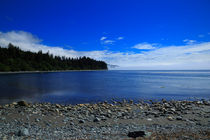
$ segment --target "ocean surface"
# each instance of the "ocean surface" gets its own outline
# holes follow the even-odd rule
[[[32,73],[6,74],[0,74],[0,104],[3,104],[24,99],[31,102],[45,102],[69,104],[86,103],[91,103],[115,99],[115,100],[130,99],[135,101],[145,99],[159,100],[163,98],[170,100],[172,99],[179,100],[210,99],[210,71],[147,71],[125,70],[111,70],[107,71],[83,71],[61,72]]]

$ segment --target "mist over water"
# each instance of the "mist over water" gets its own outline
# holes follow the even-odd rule
[[[107,100],[116,99],[131,99],[135,100],[146,99],[163,99],[161,98],[183,100],[187,99],[198,98],[210,99],[210,71],[155,71],[121,70],[115,71],[85,71],[63,72],[35,73],[9,74],[0,74],[0,103],[3,104],[23,99],[32,102],[41,102],[62,103],[67,104],[86,103],[90,103]]]

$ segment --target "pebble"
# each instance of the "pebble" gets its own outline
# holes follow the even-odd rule
[[[20,136],[29,136],[30,134],[29,135],[29,130],[26,128],[22,128],[24,129],[19,130],[17,135]]]
[[[184,119],[180,116],[177,116],[176,119],[177,120],[181,120]]]
[[[41,120],[37,118],[36,117],[35,122],[39,122]]]
[[[133,132],[129,132],[127,136],[130,137],[134,138],[135,139],[138,137],[144,137],[146,135],[145,132],[146,131],[135,131]]]
[[[85,123],[85,121],[83,120],[79,120],[79,123]]]
[[[28,107],[29,106],[27,102],[25,101],[20,101],[16,103],[20,106],[24,106]]]
[[[144,138],[148,138],[153,137],[154,133],[173,133],[177,131],[184,130],[192,132],[195,134],[202,135],[197,132],[205,132],[206,130],[210,130],[210,117],[209,119],[210,105],[203,101],[198,103],[191,101],[170,101],[164,100],[161,102],[149,101],[152,103],[135,103],[124,100],[121,102],[117,102],[117,104],[102,103],[92,104],[65,105],[45,103],[29,104],[24,101],[27,105],[13,104],[1,105],[0,114],[1,114],[0,121],[0,140],[5,136],[9,137],[9,136],[13,135],[15,139],[19,140],[26,136],[32,139],[99,139],[129,139],[128,134],[129,132],[144,131]],[[18,115],[15,119],[9,120],[8,116]],[[170,124],[167,120],[173,121]],[[184,113],[188,111],[188,115]],[[19,132],[16,133],[18,127]]]
[[[100,122],[101,120],[101,119],[97,117],[92,121],[95,122]]]
[[[173,117],[170,116],[166,118],[170,121],[173,121]]]
[[[147,121],[152,121],[152,119],[150,118],[148,118]]]

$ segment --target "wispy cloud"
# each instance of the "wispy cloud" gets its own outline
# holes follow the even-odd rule
[[[187,44],[192,44],[198,42],[196,40],[184,39],[183,42],[185,42]]]
[[[72,49],[65,49],[60,46],[49,46],[42,44],[41,40],[36,37],[30,33],[22,31],[13,31],[5,33],[0,32],[0,46],[6,47],[9,43],[13,43],[13,44],[18,46],[24,50],[29,50],[37,53],[40,49],[44,52],[48,51],[52,54],[62,56],[70,57],[74,57],[87,56],[99,60],[103,60],[110,64],[119,65],[121,69],[210,69],[210,42],[196,43],[192,44],[188,44],[180,46],[175,46],[155,47],[154,43],[151,44],[147,43],[147,45],[154,48],[149,50],[145,52],[138,53],[130,51],[128,52],[124,52],[120,51],[116,52],[105,50],[99,51],[95,50],[91,51],[76,51]]]
[[[123,40],[125,38],[123,37],[118,37],[117,40]]]
[[[125,38],[123,37],[119,37],[114,39],[110,39],[107,37],[103,36],[100,38],[101,44],[106,45],[112,45],[116,42],[120,40],[123,40]]]
[[[112,40],[104,40],[104,42],[103,43],[107,45],[110,44],[112,44],[116,41]]]
[[[99,39],[102,41],[106,39],[108,38],[104,36]]]
[[[154,46],[158,44],[153,44],[155,43],[151,44],[144,42],[145,43],[140,43],[133,46],[132,48],[143,50],[143,49],[148,50],[155,49],[156,47]]]
[[[111,40],[104,36],[103,36],[100,38],[101,44],[107,45],[111,45],[116,41],[112,40]]]

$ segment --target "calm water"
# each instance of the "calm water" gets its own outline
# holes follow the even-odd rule
[[[76,71],[72,72],[57,72],[43,73],[9,74],[0,74],[0,103],[2,104],[10,102],[17,100],[25,99],[34,102],[70,103],[72,104],[79,103],[96,102],[100,101],[109,100],[113,98],[119,99],[123,99],[123,98],[136,100],[143,99],[159,99],[163,98],[170,99],[188,99],[194,97],[210,99],[210,71]]]

